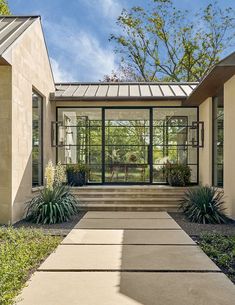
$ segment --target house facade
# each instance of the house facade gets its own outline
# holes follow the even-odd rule
[[[235,189],[234,185],[235,173],[235,142],[233,141],[235,129],[235,52],[224,59],[211,70],[200,83],[55,83],[54,81],[39,16],[13,16],[0,18],[0,176],[0,223],[14,223],[23,217],[26,202],[33,196],[34,190],[43,185],[45,166],[49,160],[66,164],[84,163],[89,167],[88,184],[97,185],[166,185],[165,168],[167,162],[188,164],[191,170],[191,185],[206,184],[224,188],[228,216],[235,217]]]

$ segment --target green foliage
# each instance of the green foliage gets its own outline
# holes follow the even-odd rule
[[[189,166],[185,164],[173,164],[169,162],[166,165],[166,174],[168,183],[172,186],[184,186],[189,185],[190,181],[191,174],[191,170]]]
[[[11,13],[9,8],[8,1],[6,0],[0,0],[0,15],[11,15]]]
[[[77,215],[78,211],[77,201],[73,194],[71,194],[69,186],[64,185],[57,185],[51,189],[52,188],[44,188],[40,191],[39,195],[33,198],[28,205],[27,210],[26,219],[35,223],[52,224],[69,221],[73,215]]]
[[[224,193],[223,191],[213,187],[207,186],[200,186],[188,189],[185,193],[183,198],[181,202],[181,208],[190,221],[193,222],[206,224],[207,223],[215,224],[226,223],[228,219],[224,212],[225,209],[223,208],[224,200],[223,202]]]
[[[112,34],[110,38],[115,44],[115,51],[121,54],[121,63],[130,70],[128,75],[135,75],[134,79],[141,79],[145,81],[199,81],[210,69],[214,64],[218,62],[221,54],[223,52],[234,44],[235,29],[235,14],[233,8],[220,8],[217,2],[213,1],[203,9],[201,9],[193,15],[187,10],[178,9],[174,5],[172,0],[167,1],[159,0],[151,0],[152,4],[148,10],[141,7],[134,7],[130,10],[124,10],[117,20],[117,24],[121,30],[121,34]]]
[[[23,287],[31,272],[37,268],[42,261],[54,250],[61,241],[60,237],[45,235],[41,230],[25,229],[15,229],[11,228],[0,228],[0,305],[10,305],[14,304],[14,299]]]
[[[201,247],[208,256],[222,269],[226,272],[231,279],[235,282],[235,237],[233,236],[231,237],[225,236],[218,234],[205,234],[200,237],[199,243]]]
[[[76,164],[69,164],[66,166],[66,170],[67,172],[76,173],[87,173],[89,170],[88,166],[84,164],[80,163]]]

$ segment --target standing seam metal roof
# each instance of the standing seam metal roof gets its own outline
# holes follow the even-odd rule
[[[187,98],[193,91],[196,87],[198,83],[193,82],[187,83],[177,83],[179,82],[172,83],[150,82],[141,82],[137,83],[133,82],[128,83],[122,82],[112,82],[106,83],[101,82],[97,83],[60,83],[56,84],[56,89],[55,93],[51,97],[52,100],[63,100],[70,99],[74,100],[85,99],[130,99],[152,99],[156,98],[183,99]]]
[[[15,41],[33,22],[39,18],[41,17],[37,16],[0,16],[0,55],[2,55]]]

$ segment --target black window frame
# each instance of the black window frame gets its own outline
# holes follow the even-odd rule
[[[58,115],[59,109],[68,109],[73,108],[77,109],[82,108],[97,108],[101,109],[102,113],[102,164],[101,183],[89,183],[89,185],[129,185],[139,185],[137,184],[146,185],[165,185],[166,183],[153,182],[153,159],[152,161],[153,153],[153,109],[168,109],[175,108],[179,109],[179,108],[183,109],[187,108],[196,109],[196,113],[197,121],[199,121],[199,106],[83,106],[68,105],[64,106],[56,106],[56,122],[58,122]],[[105,158],[105,151],[104,149],[105,145],[104,141],[105,141],[104,135],[105,137],[105,110],[108,109],[150,109],[150,143],[151,147],[150,162],[150,181],[146,183],[147,182],[136,183],[130,182],[115,182],[109,183],[105,182],[105,166],[104,162]],[[197,151],[197,164],[192,164],[198,167],[196,172],[197,178],[196,182],[192,182],[191,185],[198,185],[199,181],[199,147],[196,147]],[[58,146],[56,149],[56,162],[58,162]]]
[[[222,147],[223,151],[223,163],[219,164],[216,162],[218,152],[215,151],[215,146],[218,147],[218,145],[214,143],[217,142],[215,143],[219,142],[215,139],[216,134],[214,129],[218,129],[218,120],[217,109],[220,108],[224,108],[224,98],[223,89],[218,90],[218,94],[212,97],[212,186],[216,187],[220,187],[223,188],[224,184],[224,113],[223,116],[223,144],[219,146]],[[218,171],[218,165],[222,166],[222,183],[218,183],[218,178],[216,182],[215,180],[215,172]],[[218,103],[219,99],[223,106],[219,106]]]
[[[34,87],[32,90],[32,187],[39,187],[44,185],[44,131],[43,127],[44,119],[43,112],[44,114],[44,99],[43,95],[38,92]],[[40,153],[40,164],[41,162],[40,171],[40,179],[38,183],[36,184],[33,183],[33,141],[33,93],[41,98],[40,115]]]

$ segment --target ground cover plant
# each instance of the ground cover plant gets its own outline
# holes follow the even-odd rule
[[[45,235],[41,230],[31,229],[15,229],[11,227],[9,228],[4,227],[0,229],[0,305],[9,305],[14,304],[14,299],[19,293],[25,284],[30,275],[40,264],[57,246],[61,242],[61,237],[57,236]]]
[[[226,236],[219,234],[204,234],[202,235],[201,235],[198,242],[201,247],[206,254],[220,267],[225,274],[227,274],[230,279],[235,283],[235,236]]]

